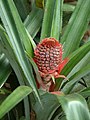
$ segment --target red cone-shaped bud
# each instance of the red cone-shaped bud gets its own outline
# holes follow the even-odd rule
[[[35,56],[34,55],[34,60],[36,63],[39,69],[39,71],[41,71],[43,73],[50,74],[54,72],[54,71],[58,69],[59,66],[62,61],[62,53],[63,55],[62,45],[54,38],[44,38],[46,39],[42,40],[42,42],[38,44],[34,52]]]

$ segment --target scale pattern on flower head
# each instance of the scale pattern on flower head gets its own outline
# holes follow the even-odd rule
[[[42,40],[42,42],[38,44],[38,46],[36,48],[34,54],[35,52],[35,56],[34,59],[40,71],[46,73],[51,73],[56,70],[62,61],[62,55],[63,51],[62,50],[62,46],[56,39],[52,38],[44,38],[46,39]]]
[[[42,40],[37,46],[34,52],[34,60],[38,67],[40,74],[43,79],[44,83],[46,84],[51,81],[52,76],[55,78],[61,77],[66,78],[64,75],[60,75],[60,73],[61,71],[68,61],[68,58],[67,58],[63,60],[62,57],[63,53],[63,49],[62,44],[61,44],[54,38],[46,38]],[[52,80],[51,83],[52,85]]]

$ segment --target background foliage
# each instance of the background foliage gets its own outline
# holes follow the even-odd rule
[[[0,119],[3,120],[9,119],[7,120],[50,120],[90,120],[90,22],[89,24],[90,18],[90,0],[85,1],[85,0],[42,0],[0,0],[0,60]],[[47,37],[52,37],[56,38],[59,42],[63,44],[64,53],[62,58],[68,57],[69,61],[60,74],[64,75],[69,79],[68,81],[60,78],[56,79],[56,83],[55,90],[60,90],[61,94],[59,95],[54,95],[50,93],[37,88],[36,82],[36,78],[41,79],[38,72],[38,68],[32,60],[33,56],[33,52],[36,46],[40,41]]]

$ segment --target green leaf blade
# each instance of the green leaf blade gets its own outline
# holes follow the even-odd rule
[[[61,43],[64,44],[64,53],[63,57],[65,58],[67,56],[79,47],[80,42],[83,35],[89,22],[90,15],[89,13],[90,9],[89,5],[90,7],[90,2],[89,0],[87,1],[83,1],[82,3],[82,0],[79,0],[74,12],[71,17],[65,32],[64,33],[63,37],[62,38]]]
[[[69,59],[69,61],[63,69],[60,74],[63,75],[68,76],[69,74],[78,63],[83,59],[86,54],[90,52],[90,42],[87,42],[87,43],[74,52],[68,57]],[[57,91],[60,86],[61,80],[61,78],[59,78],[60,80],[57,80],[56,82],[56,86],[55,88]]]
[[[45,38],[50,37],[51,29],[52,21],[54,8],[55,0],[52,0],[52,2],[49,0],[47,0],[46,3],[44,16],[43,21],[41,33],[41,37],[40,40],[44,39]]]
[[[16,105],[28,95],[32,92],[32,89],[30,87],[26,86],[21,86],[17,88],[15,89],[17,90],[15,90],[4,100],[0,106],[0,110],[1,108],[0,113],[0,119],[8,112]]]
[[[21,18],[23,19],[21,20],[25,20],[25,19],[29,13],[31,9],[30,7],[31,7],[29,2],[27,1],[29,0],[23,1],[25,0],[14,0],[14,2],[17,8]],[[22,6],[22,7],[21,8],[21,6]]]
[[[32,10],[25,20],[24,23],[25,26],[28,31],[32,37],[33,39],[35,37],[41,26],[43,17],[43,10],[35,7],[33,10],[32,8]]]
[[[11,72],[12,71],[8,60],[6,59],[4,54],[0,55],[0,89],[4,83],[5,83]]]
[[[59,40],[60,34],[62,30],[62,12],[63,0],[56,0],[55,5],[53,18],[52,22],[51,35],[49,36],[56,38],[58,40]]]
[[[80,79],[81,78],[90,73],[90,64],[84,67],[80,70],[74,74],[74,75],[69,78],[69,82],[64,86],[62,90],[65,94],[69,94],[72,90],[75,85]]]
[[[32,49],[31,44],[25,29],[24,26],[21,21],[14,4],[12,0],[9,0],[5,1],[1,0],[0,3],[0,10],[2,14],[1,13],[1,18],[5,27],[7,32],[10,39],[6,40],[8,41],[3,41],[4,44],[8,44],[10,46],[11,50],[11,51],[14,56],[13,56],[14,58],[10,58],[13,59],[15,58],[15,63],[18,65],[24,77],[23,78],[23,83],[28,84],[28,86],[31,86],[36,94],[37,97],[40,102],[39,94],[38,93],[38,89],[37,91],[35,80],[33,75],[32,68],[25,54],[23,44],[24,44],[28,54],[31,55],[32,55]],[[12,67],[15,67],[15,68],[12,69],[14,69],[19,80],[19,75],[17,71],[18,70],[15,70],[16,67],[17,66],[13,65],[13,61],[11,59],[12,64]],[[7,55],[8,57],[8,55],[7,51],[5,51]],[[12,12],[7,12],[10,10]],[[23,40],[23,43],[22,42]],[[7,43],[4,43],[5,42]],[[8,48],[9,50],[9,47]]]
[[[85,100],[81,95],[77,94],[72,94],[74,95],[62,96],[57,96],[58,99],[61,104],[62,107],[66,115],[67,120],[90,120],[90,116],[88,108]]]
[[[1,13],[1,19],[4,19],[2,20],[3,22],[5,27],[8,32],[8,34],[11,40],[13,38],[14,39],[18,39],[18,43],[20,38],[21,40],[22,41],[25,48],[28,53],[32,56],[32,50],[33,52],[32,47],[32,46],[29,38],[22,22],[15,6],[14,2],[12,0],[10,1],[7,0],[7,2],[1,0],[0,3],[0,7],[2,15]],[[10,11],[12,12],[7,12]]]

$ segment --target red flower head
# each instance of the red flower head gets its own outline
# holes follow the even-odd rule
[[[68,61],[68,59],[67,58],[63,60],[62,59],[63,52],[63,48],[61,44],[54,38],[44,38],[46,39],[42,40],[42,42],[38,44],[34,52],[35,56],[34,55],[34,60],[38,67],[41,77],[44,78],[44,82],[46,83],[51,80],[51,76],[54,76],[56,78],[61,77],[65,78],[65,76],[63,75],[59,75],[61,71]]]

